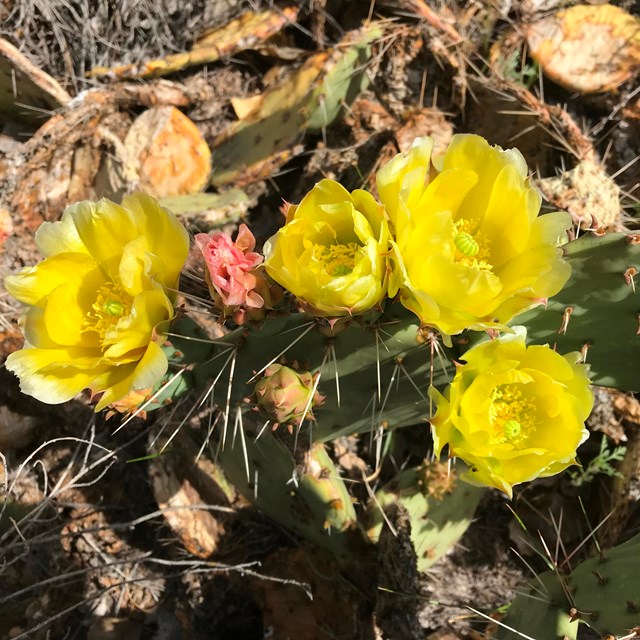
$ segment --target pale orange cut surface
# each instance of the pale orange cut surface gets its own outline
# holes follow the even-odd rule
[[[599,6],[578,5],[527,26],[526,33],[531,55],[539,65],[546,76],[567,89],[587,93],[611,91],[629,79],[640,64],[640,21],[622,9],[609,4]]]

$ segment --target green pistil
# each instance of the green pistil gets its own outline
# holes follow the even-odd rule
[[[454,244],[457,250],[463,255],[467,257],[472,257],[478,254],[480,248],[478,243],[471,234],[464,232],[458,232],[454,238]]]
[[[108,315],[112,317],[119,317],[123,315],[125,309],[124,305],[120,302],[116,300],[109,300],[103,304],[103,312]]]
[[[517,438],[520,434],[522,430],[521,424],[517,420],[513,419],[508,419],[503,425],[503,432],[506,438],[510,439]]]

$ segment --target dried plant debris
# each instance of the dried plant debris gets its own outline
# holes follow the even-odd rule
[[[10,212],[6,209],[0,208],[0,251],[5,241],[13,232],[13,224],[11,220]]]
[[[546,198],[558,209],[568,211],[572,216],[575,223],[585,229],[597,228],[601,227],[609,231],[620,231],[624,229],[624,224],[620,199],[620,187],[610,178],[602,164],[591,159],[585,159],[577,164],[572,170],[566,171],[556,177],[539,180],[538,185]]]
[[[525,27],[531,55],[540,66],[546,76],[569,90],[587,93],[614,91],[637,72],[640,61],[640,20],[618,7],[608,4],[597,5],[585,4],[574,6]]]
[[[85,74],[93,67],[132,63],[186,49],[194,34],[216,24],[223,24],[246,7],[256,8],[261,4],[260,0],[217,0],[213,2],[193,0],[183,3],[172,0],[50,0],[44,1],[11,3],[0,26],[0,35],[13,42],[37,64],[46,69],[66,86],[78,91],[86,88]]]
[[[323,551],[307,547],[303,548],[277,550],[265,560],[263,570],[266,575],[273,576],[273,581],[253,580],[253,588],[262,604],[265,628],[271,630],[274,638],[304,638],[308,640],[323,640],[334,637],[353,638],[371,638],[371,616],[368,620],[363,615],[361,599],[358,595],[358,586],[342,579],[338,568],[331,557]],[[336,615],[335,603],[340,602],[341,615]]]
[[[371,43],[381,35],[381,25],[373,24],[358,31],[346,35],[342,42],[331,51],[314,54],[298,69],[262,94],[234,104],[240,119],[214,140],[212,148],[213,173],[211,183],[217,186],[233,183],[240,187],[269,176],[302,149],[295,148],[307,129],[323,129],[336,118],[344,103],[350,104],[366,84],[366,65],[371,53]]]
[[[202,191],[208,182],[211,169],[211,155],[208,145],[194,123],[178,109],[172,106],[153,107],[143,113],[133,122],[126,135],[123,145],[115,148],[115,163],[120,164],[122,181],[112,186],[115,193],[121,190],[126,186],[135,185],[137,189],[156,197],[166,197],[191,194]],[[117,175],[117,166],[112,175]],[[121,152],[125,157],[118,158]]]
[[[2,277],[38,260],[33,235],[43,221],[57,221],[68,203],[143,190],[158,197],[162,206],[178,215],[190,233],[222,230],[234,237],[240,222],[250,221],[260,247],[281,223],[282,199],[296,204],[322,178],[338,179],[348,190],[365,187],[377,198],[376,172],[400,151],[406,153],[417,136],[432,136],[435,158],[447,148],[455,131],[480,134],[504,148],[518,147],[533,172],[531,180],[553,208],[570,211],[580,237],[637,225],[640,136],[638,22],[630,0],[610,5],[559,0],[434,1],[260,0],[123,0],[0,0],[0,177],[0,360],[23,345],[18,306],[2,289]],[[328,449],[306,450],[306,437],[265,428],[263,422],[215,413],[207,396],[176,398],[172,405],[122,425],[123,415],[93,416],[82,396],[53,415],[38,406],[28,418],[1,378],[0,391],[11,396],[0,415],[0,557],[0,637],[62,637],[69,628],[93,640],[156,638],[295,637],[476,639],[497,633],[494,625],[469,614],[468,605],[497,620],[525,573],[510,546],[534,566],[539,560],[537,530],[552,546],[572,552],[598,525],[597,542],[608,547],[637,529],[640,516],[640,405],[632,395],[595,390],[599,401],[587,425],[593,437],[579,453],[583,467],[571,475],[542,479],[515,492],[516,519],[500,496],[456,482],[445,463],[418,464],[431,453],[424,423],[408,438],[393,429],[345,436]],[[632,235],[611,242],[602,262],[575,262],[573,278],[580,289],[567,334],[567,302],[560,293],[539,316],[538,330],[563,352],[583,348],[595,380],[606,357],[630,380],[636,380],[627,342],[617,355],[585,341],[587,320],[610,326],[610,309],[596,317],[590,297],[595,279],[623,292],[628,336],[636,336],[638,308]],[[231,331],[212,315],[201,260],[193,249],[184,274],[179,314],[195,313],[218,349]],[[244,361],[256,335],[248,328],[228,358],[210,393],[231,392],[233,375],[249,378],[258,367]],[[369,531],[380,546],[357,538],[353,523],[366,510],[379,516]],[[340,563],[358,557],[346,570],[317,548],[301,544],[302,535],[340,550]],[[114,407],[126,413],[153,392],[143,388]],[[187,379],[198,372],[184,358],[187,348],[170,364]],[[189,332],[182,342],[203,349],[202,362],[216,352]],[[292,532],[275,523],[284,505],[296,527]],[[224,463],[234,468],[233,483],[245,495],[235,494],[220,471]],[[246,466],[259,452],[265,469],[251,477]],[[227,449],[214,450],[222,428],[228,433]],[[381,329],[380,359],[393,344]],[[344,400],[356,388],[341,377]],[[272,326],[287,326],[291,316],[282,314]],[[175,429],[183,414],[199,413]],[[367,552],[357,557],[353,549],[362,542]],[[548,612],[532,612],[532,625]],[[335,423],[346,418],[344,401]],[[54,442],[34,451],[46,437]],[[281,340],[276,330],[265,341]]]
[[[295,21],[298,13],[297,6],[288,6],[281,9],[270,9],[260,12],[248,11],[225,25],[204,32],[196,41],[190,51],[170,55],[164,58],[109,68],[97,66],[88,73],[89,77],[128,78],[146,78],[163,76],[180,71],[190,66],[214,62],[226,56],[230,56],[245,50],[256,47],[288,25]]]
[[[191,460],[186,460],[172,449],[164,452],[160,446],[153,446],[149,468],[149,476],[156,500],[168,524],[178,537],[187,551],[196,557],[207,558],[213,555],[219,547],[219,540],[225,534],[224,513],[222,520],[214,509],[209,509],[210,505],[206,498],[202,496],[195,485],[194,474],[199,474],[206,477],[209,470],[204,466],[206,461],[192,466]],[[223,504],[223,510],[228,504],[227,500]]]
[[[0,37],[0,113],[4,119],[22,120],[29,122],[40,122],[48,118],[53,111],[68,103],[71,97],[57,81],[39,68],[9,42]]]
[[[25,416],[12,411],[3,405],[0,405],[0,452],[7,452],[11,450],[23,448],[29,444],[33,438],[36,427],[36,419],[30,416]]]
[[[191,103],[192,95],[179,85],[158,80],[144,85],[118,84],[86,92],[71,102],[59,113],[51,117],[28,141],[0,160],[0,205],[10,212],[15,232],[19,234],[24,228],[33,231],[44,220],[56,220],[67,204],[85,198],[93,199],[114,194],[114,190],[133,190],[135,185],[113,175],[114,166],[120,169],[120,163],[113,160],[127,156],[124,141],[133,121],[129,111],[136,108],[153,106],[184,107]],[[206,160],[207,151],[205,141],[197,140],[194,144],[192,135],[193,154],[200,152],[200,160]],[[201,162],[199,181],[204,184],[203,172],[208,176],[207,162]],[[176,115],[168,120],[170,126],[176,119]],[[141,144],[140,153],[145,152],[145,145]],[[195,125],[189,123],[190,131],[194,131]],[[177,117],[184,121],[185,117],[181,115]]]

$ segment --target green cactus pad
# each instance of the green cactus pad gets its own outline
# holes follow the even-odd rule
[[[518,595],[510,605],[507,614],[502,620],[495,638],[499,640],[576,640],[579,625],[577,621],[572,622],[568,612],[569,608],[557,576],[554,572],[549,571],[539,575],[531,582],[529,592]]]
[[[418,561],[418,570],[425,571],[444,555],[451,550],[471,524],[475,510],[485,490],[453,479],[449,480],[447,489],[439,492],[435,482],[429,482],[428,471],[435,465],[445,466],[436,461],[433,465],[425,464],[416,468],[404,470],[377,492],[375,501],[370,504],[366,518],[367,534],[372,541],[377,541],[384,524],[383,511],[389,504],[400,502],[408,511],[411,521],[411,535]]]
[[[356,526],[356,516],[351,497],[337,470],[321,444],[316,444],[309,450],[294,457],[292,452],[277,435],[268,428],[260,435],[262,423],[249,416],[234,434],[228,433],[224,447],[219,449],[217,461],[238,492],[277,522],[308,540],[329,549],[339,560],[347,561],[351,558],[350,545],[364,542],[364,538]],[[227,428],[232,429],[232,423]]]
[[[339,115],[345,104],[350,105],[361,91],[365,90],[368,84],[368,79],[365,72],[367,63],[371,56],[371,43],[382,36],[383,31],[380,25],[374,23],[362,31],[357,33],[352,42],[351,46],[342,52],[337,52],[337,62],[331,67],[324,77],[320,86],[315,92],[309,106],[309,116],[307,120],[307,128],[311,131],[319,131],[330,125]]]
[[[228,396],[232,406],[240,405],[244,399],[252,396],[258,373],[272,361],[278,361],[282,353],[287,363],[296,362],[301,370],[322,373],[318,389],[327,398],[317,412],[317,422],[312,427],[313,441],[327,441],[343,435],[371,432],[381,426],[392,428],[410,425],[426,420],[430,411],[427,389],[429,385],[431,364],[429,346],[418,342],[418,325],[413,315],[396,304],[384,321],[365,323],[355,319],[333,337],[323,335],[323,326],[304,314],[269,318],[257,328],[240,328],[217,341],[215,347],[216,359],[198,363],[192,370],[197,388],[204,389],[218,376],[219,382],[214,390],[214,399],[222,407],[226,406]],[[445,372],[436,358],[434,365],[434,384],[441,386],[447,383],[452,366]],[[343,401],[339,404],[334,355],[338,364],[338,383]],[[229,395],[229,379],[233,366],[233,378]]]
[[[201,231],[203,226],[213,228],[232,222],[237,222],[247,212],[250,202],[249,197],[240,189],[233,188],[221,193],[200,193],[174,196],[162,198],[158,201],[161,205],[177,215],[196,219]]]
[[[526,326],[530,343],[555,345],[561,354],[586,349],[586,362],[591,366],[591,380],[595,384],[631,391],[640,391],[640,377],[638,373],[640,350],[639,320],[640,316],[640,291],[636,291],[632,273],[640,271],[640,244],[635,243],[639,236],[612,233],[599,237],[589,233],[563,247],[567,258],[572,266],[572,275],[566,286],[549,302],[546,310],[540,307],[516,318],[512,323]],[[566,315],[567,308],[572,308],[570,315]],[[566,332],[562,330],[566,323]]]
[[[297,70],[260,96],[259,105],[233,124],[214,141],[212,147],[212,184],[221,185],[233,183],[241,186],[272,175],[276,169],[294,156],[296,144],[302,139],[307,128],[320,129],[331,123],[338,115],[345,104],[353,101],[366,82],[364,75],[365,66],[371,54],[371,41],[382,34],[381,25],[371,24],[363,29],[347,35],[344,40],[333,52],[318,54],[310,58]]]
[[[518,596],[510,607],[504,623],[533,638],[562,638],[563,634],[573,639],[576,635],[579,620],[603,636],[607,635],[624,636],[640,624],[640,534],[628,541],[604,552],[601,556],[589,558],[576,567],[568,577],[560,578],[557,573],[547,572],[531,583],[529,594]],[[521,636],[504,630],[497,636],[497,640],[515,640]],[[557,623],[557,635],[550,635],[549,626]],[[575,609],[575,622],[569,622],[569,611]],[[545,588],[541,594],[540,580],[544,583]],[[573,636],[568,632],[574,629]]]
[[[605,552],[602,557],[593,557],[580,564],[572,573],[568,581],[576,607],[585,623],[600,634],[620,636],[629,634],[630,630],[640,624],[640,535],[635,535],[632,539]]]

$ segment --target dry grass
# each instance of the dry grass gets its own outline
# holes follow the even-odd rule
[[[76,92],[87,88],[86,72],[96,66],[108,66],[118,63],[135,63],[147,58],[184,50],[192,38],[207,27],[247,8],[255,8],[261,4],[261,0],[187,0],[183,3],[176,0],[17,0],[0,22],[0,35],[16,45],[37,64]]]

